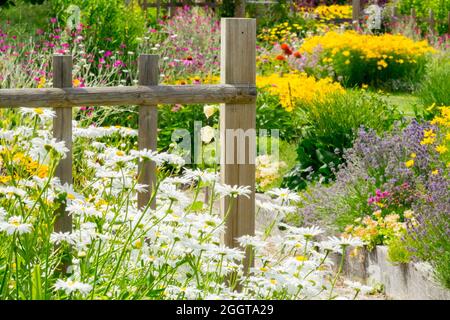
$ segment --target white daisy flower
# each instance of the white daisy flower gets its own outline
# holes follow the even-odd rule
[[[248,198],[250,198],[251,191],[250,186],[239,186],[235,185],[233,186],[222,184],[218,184],[217,183],[216,188],[217,194],[218,192],[221,197],[229,196],[233,198],[235,198],[239,196],[244,196]]]
[[[65,280],[58,279],[53,287],[57,290],[61,290],[65,292],[65,293],[69,295],[73,293],[78,292],[82,294],[82,295],[86,295],[92,290],[92,286],[89,284],[78,282],[80,281],[69,280],[63,281]]]
[[[301,200],[300,196],[296,193],[288,189],[284,188],[275,188],[267,192],[270,195],[275,196],[277,200],[280,200],[286,202],[290,201],[294,202],[298,202]]]
[[[0,223],[0,231],[4,231],[8,234],[11,235],[15,233],[16,232],[19,234],[23,234],[30,233],[32,228],[32,225],[28,223],[22,223],[22,219],[23,220],[21,216],[13,216],[9,218],[7,222],[4,222]]]
[[[342,247],[361,247],[365,244],[364,243],[360,238],[350,236],[346,237],[340,237],[340,238],[333,236],[334,237],[329,237],[328,240],[332,246],[333,245],[334,245]]]
[[[31,140],[32,147],[30,151],[31,157],[35,160],[41,160],[45,159],[48,153],[52,150],[56,152],[63,159],[65,158],[66,154],[69,150],[65,145],[64,141],[58,141],[54,138],[49,139],[45,138],[36,137]]]
[[[51,109],[47,108],[20,108],[20,112],[24,115],[28,115],[35,116],[39,117],[41,121],[44,121],[56,117],[56,112]]]

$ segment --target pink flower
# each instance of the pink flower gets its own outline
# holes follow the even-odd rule
[[[57,22],[57,18],[56,17],[52,17],[51,19],[50,17],[50,21],[52,24],[56,24]]]
[[[116,60],[113,65],[113,66],[117,68],[122,67],[126,66],[125,65],[121,60]]]
[[[112,56],[112,52],[111,51],[107,51],[104,53],[104,57],[108,57]]]
[[[180,104],[176,104],[172,107],[171,111],[174,112],[175,112],[179,111],[182,107],[182,105]]]
[[[189,66],[193,65],[193,60],[192,56],[187,56],[189,57],[186,57],[183,61],[184,66]]]

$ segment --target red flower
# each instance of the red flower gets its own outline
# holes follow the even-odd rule
[[[275,59],[280,61],[284,61],[285,59],[286,58],[282,55],[277,55]]]
[[[284,54],[288,55],[288,56],[292,54],[292,51],[290,47],[285,43],[284,42],[281,46],[281,48],[284,52]]]
[[[292,53],[292,51],[286,43],[283,43],[281,46],[281,48],[284,52],[285,55],[290,56]]]
[[[301,58],[302,56],[300,52],[298,51],[297,50],[294,54],[294,57],[297,58]]]
[[[286,43],[282,43],[284,44],[281,44],[281,49],[284,50],[284,51],[289,49],[289,47]]]

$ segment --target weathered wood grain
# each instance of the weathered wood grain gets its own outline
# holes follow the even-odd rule
[[[224,237],[224,242],[227,246],[234,247],[238,246],[237,238],[244,235],[254,235],[255,231],[255,166],[256,134],[255,130],[256,116],[256,107],[255,102],[240,103],[234,102],[222,105],[220,112],[221,154],[221,181],[229,185],[251,186],[251,193],[249,198],[241,196],[236,199],[224,198],[221,203],[221,210],[224,215],[231,205],[226,221],[226,233]],[[254,19],[227,18],[222,20],[221,31],[221,83],[249,86],[255,86],[256,64],[256,42],[256,23]],[[235,141],[233,132],[238,135],[248,133],[248,140],[245,144],[245,155],[239,154],[238,145]],[[254,263],[248,251],[244,265],[246,273]],[[247,139],[241,136],[241,142]],[[242,129],[240,133],[233,130]]]
[[[53,120],[53,136],[58,141],[64,141],[66,146],[69,150],[65,158],[60,161],[55,172],[55,176],[60,178],[62,184],[67,184],[71,185],[73,181],[72,172],[72,108],[66,106],[58,107],[59,108],[55,108],[56,116]],[[57,88],[64,88],[72,86],[72,56],[61,56],[55,55],[53,58],[53,86]],[[55,221],[54,227],[55,231],[64,232],[70,232],[72,229],[72,217],[65,210],[65,204],[60,207],[56,213],[58,215]]]
[[[140,150],[145,149],[157,151],[157,117],[158,116],[157,105],[141,105],[139,108],[138,146]],[[138,208],[146,207],[151,198],[152,193],[156,184],[156,164],[152,161],[148,161],[139,163],[139,183],[148,185],[147,192],[138,194]],[[158,55],[141,55],[139,58],[139,84],[144,86],[149,85],[157,85],[159,76]],[[150,206],[152,209],[156,209],[156,202],[154,198]]]
[[[177,85],[113,87],[69,88],[15,89],[0,89],[0,108],[21,107],[51,107],[55,108],[83,106],[147,105],[168,104],[233,103],[250,103],[256,100],[256,89],[254,85],[227,85]]]

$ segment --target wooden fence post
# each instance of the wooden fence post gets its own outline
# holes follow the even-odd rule
[[[138,135],[138,146],[139,150],[146,149],[156,151],[157,149],[157,115],[158,117],[157,105],[150,105],[148,106],[139,106]],[[158,85],[159,74],[158,55],[143,54],[139,58],[139,85],[145,86]],[[148,185],[147,192],[138,194],[138,207],[141,208],[146,206],[149,201],[156,183],[156,164],[152,161],[139,162],[139,167],[138,171],[139,175],[139,183]],[[154,200],[151,204],[152,209],[156,209],[156,203]]]
[[[448,32],[450,35],[450,10],[448,13],[447,23],[448,21]]]
[[[246,1],[247,0],[235,0],[234,16],[238,18],[242,18],[245,17]]]
[[[221,201],[221,212],[226,215],[226,232],[224,236],[224,243],[230,247],[239,247],[236,238],[245,235],[254,235],[255,231],[255,169],[256,135],[255,127],[256,121],[256,103],[244,104],[222,104],[220,108],[221,174],[221,182],[229,185],[250,186],[251,192],[249,199],[243,196],[233,199],[227,197]],[[256,20],[241,18],[222,18],[221,23],[221,83],[226,84],[255,85],[256,77]],[[244,264],[245,271],[254,264],[248,250]],[[238,143],[234,143],[237,136]],[[249,138],[248,144],[245,136]],[[231,204],[231,210],[227,211]]]
[[[360,0],[352,0],[352,17],[353,21],[357,21],[359,22],[360,17],[361,13],[361,9]]]
[[[61,160],[55,171],[55,176],[59,178],[62,184],[68,183],[67,184],[72,185],[73,181],[72,172],[72,107],[63,107],[61,108],[55,108],[56,116],[53,120],[53,136],[58,141],[64,141],[66,146],[69,150],[65,158]],[[65,88],[72,87],[72,56],[68,55],[53,55],[53,87],[58,88]],[[54,228],[56,232],[70,232],[72,229],[72,218],[65,210],[66,205],[64,203],[56,213],[58,215],[55,221]]]
[[[397,6],[393,6],[395,7],[392,7],[392,17],[394,21],[398,20],[396,19],[399,18],[399,10]]]
[[[434,34],[435,26],[435,17],[434,13],[432,9],[430,9],[429,12],[429,19],[428,19],[429,24],[429,28]]]

